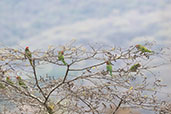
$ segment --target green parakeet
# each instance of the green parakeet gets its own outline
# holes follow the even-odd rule
[[[138,45],[135,46],[137,49],[143,53],[147,52],[152,53],[152,51],[143,46],[138,44]]]
[[[11,79],[9,78],[11,77],[6,77],[6,82],[12,85],[13,83]]]
[[[107,72],[109,72],[112,77],[112,66],[110,61],[108,61],[107,60],[106,65]]]
[[[30,64],[32,65],[32,55],[29,49],[29,47],[26,47],[25,50],[25,60],[26,58],[29,59]]]
[[[18,80],[18,84],[22,87],[26,89],[28,88],[24,82],[19,75],[18,77],[17,75],[16,79]]]
[[[4,89],[5,87],[1,82],[0,85],[0,89]]]
[[[64,65],[68,65],[67,64],[64,59],[64,51],[59,51],[58,54],[58,60],[63,62]]]
[[[50,113],[48,114],[53,114],[53,109],[49,106],[47,106],[47,111]]]
[[[136,65],[135,63],[132,67],[131,65],[130,71],[132,72],[136,72],[138,68],[138,67],[142,66],[138,63]]]

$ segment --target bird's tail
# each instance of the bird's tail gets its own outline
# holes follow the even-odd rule
[[[26,84],[23,82],[19,85],[25,89],[27,89],[28,88]]]
[[[32,59],[29,59],[30,65],[33,66]]]
[[[23,85],[21,86],[25,89],[29,88],[25,85]]]
[[[152,53],[152,51],[150,50],[146,50],[146,52]]]
[[[112,76],[112,71],[110,71],[110,75]]]
[[[67,65],[67,64],[63,59],[62,62],[65,64],[63,65]]]
[[[53,109],[49,106],[48,105],[47,110],[49,113],[49,114],[53,114]]]

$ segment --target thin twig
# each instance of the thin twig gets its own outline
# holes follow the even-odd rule
[[[33,62],[33,65],[31,65],[33,70],[33,74],[34,74],[35,80],[36,81],[36,85],[39,89],[44,98],[46,99],[46,97],[42,89],[41,89],[41,87],[39,86],[39,83],[37,78],[36,69],[35,69],[35,62]],[[34,61],[34,60],[33,60]]]

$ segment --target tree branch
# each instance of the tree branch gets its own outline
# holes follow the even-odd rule
[[[121,105],[123,101],[123,99],[122,97],[118,105],[113,113],[114,114],[117,112]]]
[[[35,63],[33,59],[33,64],[31,65],[33,70],[34,78],[35,76],[36,85],[45,99],[46,99],[46,97],[43,91],[39,85],[39,83],[37,77],[36,71],[35,68]]]
[[[50,91],[45,100],[44,104],[46,104],[46,103],[48,100],[51,94],[58,88],[65,83],[67,83],[65,81],[68,75],[69,69],[69,67],[71,66],[67,65],[67,68],[63,81]]]

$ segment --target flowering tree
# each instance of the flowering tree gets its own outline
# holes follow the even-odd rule
[[[14,106],[17,110],[12,110],[19,112],[26,112],[22,106],[28,106],[32,108],[33,113],[66,114],[113,114],[118,113],[119,109],[124,107],[133,108],[138,108],[147,110],[151,110],[162,113],[162,112],[167,113],[171,112],[168,107],[170,106],[165,100],[159,99],[157,94],[159,89],[165,86],[158,77],[154,70],[165,63],[156,64],[155,60],[160,60],[165,54],[163,49],[157,51],[153,50],[152,52],[144,52],[135,46],[131,46],[127,49],[116,47],[115,48],[98,44],[84,46],[72,43],[59,47],[51,46],[46,50],[38,50],[30,51],[32,56],[28,57],[23,49],[16,49],[5,47],[0,48],[0,85],[1,99],[7,99],[8,103]],[[54,76],[48,75],[48,64],[53,66],[53,71],[58,73]],[[112,68],[112,72],[106,69],[108,62]],[[152,44],[146,43],[145,46],[151,48]],[[62,59],[58,56],[65,57]],[[4,107],[4,112],[6,111]]]

